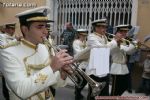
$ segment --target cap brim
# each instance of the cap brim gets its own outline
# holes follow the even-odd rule
[[[35,20],[33,21],[27,21],[30,22],[45,22],[50,23],[51,21],[51,23],[55,21],[51,20]]]
[[[127,28],[121,28],[118,30],[123,31],[129,31],[131,29]]]
[[[85,36],[89,35],[86,33],[78,33]]]
[[[108,24],[104,23],[95,23],[97,24],[93,24],[93,26],[108,26]]]

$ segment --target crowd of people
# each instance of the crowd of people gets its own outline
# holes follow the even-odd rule
[[[19,19],[20,29],[22,33],[22,37],[14,37],[16,23],[6,23],[0,26],[0,71],[2,72],[3,86],[3,93],[6,100],[20,100],[24,99],[37,100],[54,100],[55,92],[55,88],[62,87],[67,84],[67,79],[68,74],[73,74],[72,64],[76,63],[74,60],[74,56],[80,53],[89,47],[91,51],[95,48],[98,48],[98,50],[102,50],[103,48],[107,48],[109,57],[105,61],[101,60],[95,60],[104,65],[108,62],[107,66],[101,66],[90,59],[90,57],[96,56],[89,53],[88,59],[79,62],[78,67],[83,71],[93,80],[98,83],[105,82],[105,85],[97,96],[120,96],[127,90],[132,93],[132,81],[131,79],[132,67],[135,67],[133,61],[127,56],[133,57],[133,55],[139,52],[137,46],[141,45],[139,41],[133,40],[131,42],[127,43],[126,39],[128,32],[132,27],[132,26],[128,24],[120,25],[115,26],[116,30],[113,35],[112,39],[108,39],[109,34],[107,31],[109,25],[108,20],[104,18],[95,20],[91,22],[92,28],[92,32],[88,32],[88,29],[81,28],[79,29],[74,29],[73,24],[70,22],[66,23],[66,28],[61,35],[61,43],[64,45],[68,45],[66,49],[60,49],[56,52],[53,39],[52,39],[49,22],[50,23],[54,21],[48,19],[47,15],[50,9],[45,6],[33,9],[19,13],[15,16]],[[137,91],[135,92],[143,92],[148,96],[150,93],[150,51],[148,51],[148,54],[143,64],[143,70],[142,81]],[[81,92],[88,83],[88,91],[87,100],[93,100],[96,98],[93,94],[94,89],[81,73],[83,79],[82,83],[80,87],[75,86],[75,100],[82,100],[83,96]],[[101,74],[97,71],[101,67],[106,67],[103,69],[110,70],[106,74]],[[109,85],[111,81],[112,83],[111,93],[109,93]]]

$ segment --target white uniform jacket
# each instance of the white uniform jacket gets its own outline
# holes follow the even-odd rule
[[[75,41],[74,39],[73,45],[73,49],[74,55],[83,51],[86,47],[86,42],[82,42],[81,40],[77,39]],[[87,61],[82,61],[79,66],[79,68],[81,68],[85,69],[87,67],[88,63]]]
[[[27,99],[34,100],[46,100],[45,96],[46,97],[47,96],[45,92],[48,88],[50,86],[54,86],[56,87],[60,86],[64,86],[65,82],[65,81],[60,78],[60,75],[59,71],[53,72],[53,71],[50,66],[50,59],[49,54],[45,45],[41,44],[36,47],[32,44],[27,41],[23,40],[21,42],[17,41],[16,43],[9,47],[0,49],[0,59],[1,69],[4,76],[8,85],[8,87],[10,90],[10,99],[13,100]]]
[[[124,75],[129,73],[127,66],[126,62],[127,64],[127,59],[126,54],[131,54],[135,52],[136,50],[135,46],[132,44],[127,45],[121,44],[119,48],[119,46],[111,51],[112,63],[110,73],[116,75],[116,74],[119,75]]]
[[[15,41],[17,40],[13,37],[6,34],[8,33],[1,34],[0,32],[0,45],[5,45],[9,43],[10,42]]]
[[[87,42],[87,44],[90,48],[97,47],[97,46],[100,47],[109,47],[110,49],[111,50],[117,47],[117,42],[113,39],[112,41],[108,42],[107,37],[104,35],[98,36],[97,33],[93,33],[89,34]],[[91,70],[87,68],[87,72],[89,75],[92,74],[96,75],[96,74],[95,70]]]
[[[99,36],[94,33],[90,33],[92,34],[89,34],[88,38],[87,45],[92,48],[93,47],[97,46],[104,47],[110,47],[108,48],[112,49],[117,47],[117,42],[113,39],[112,41],[108,42],[107,37],[105,35]]]
[[[14,37],[10,36],[6,33],[1,33],[0,31],[0,48],[5,48],[9,47],[10,43],[9,45],[10,41],[12,45],[16,40]],[[0,69],[0,71],[1,76],[2,74]],[[0,65],[1,67],[1,63]]]

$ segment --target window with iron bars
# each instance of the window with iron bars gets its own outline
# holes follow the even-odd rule
[[[91,29],[91,21],[98,19],[105,18],[107,18],[110,26],[113,27],[120,24],[131,24],[132,9],[133,1],[134,0],[57,0],[57,6],[58,4],[57,11],[57,29],[60,36],[65,27],[65,23],[68,22],[72,22],[74,26],[75,29],[81,28],[85,28],[89,30],[90,33]]]

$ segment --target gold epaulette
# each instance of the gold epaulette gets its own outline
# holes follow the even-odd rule
[[[0,45],[0,49],[5,49],[12,46],[16,46],[16,45],[20,44],[20,41],[13,41],[4,45]]]

